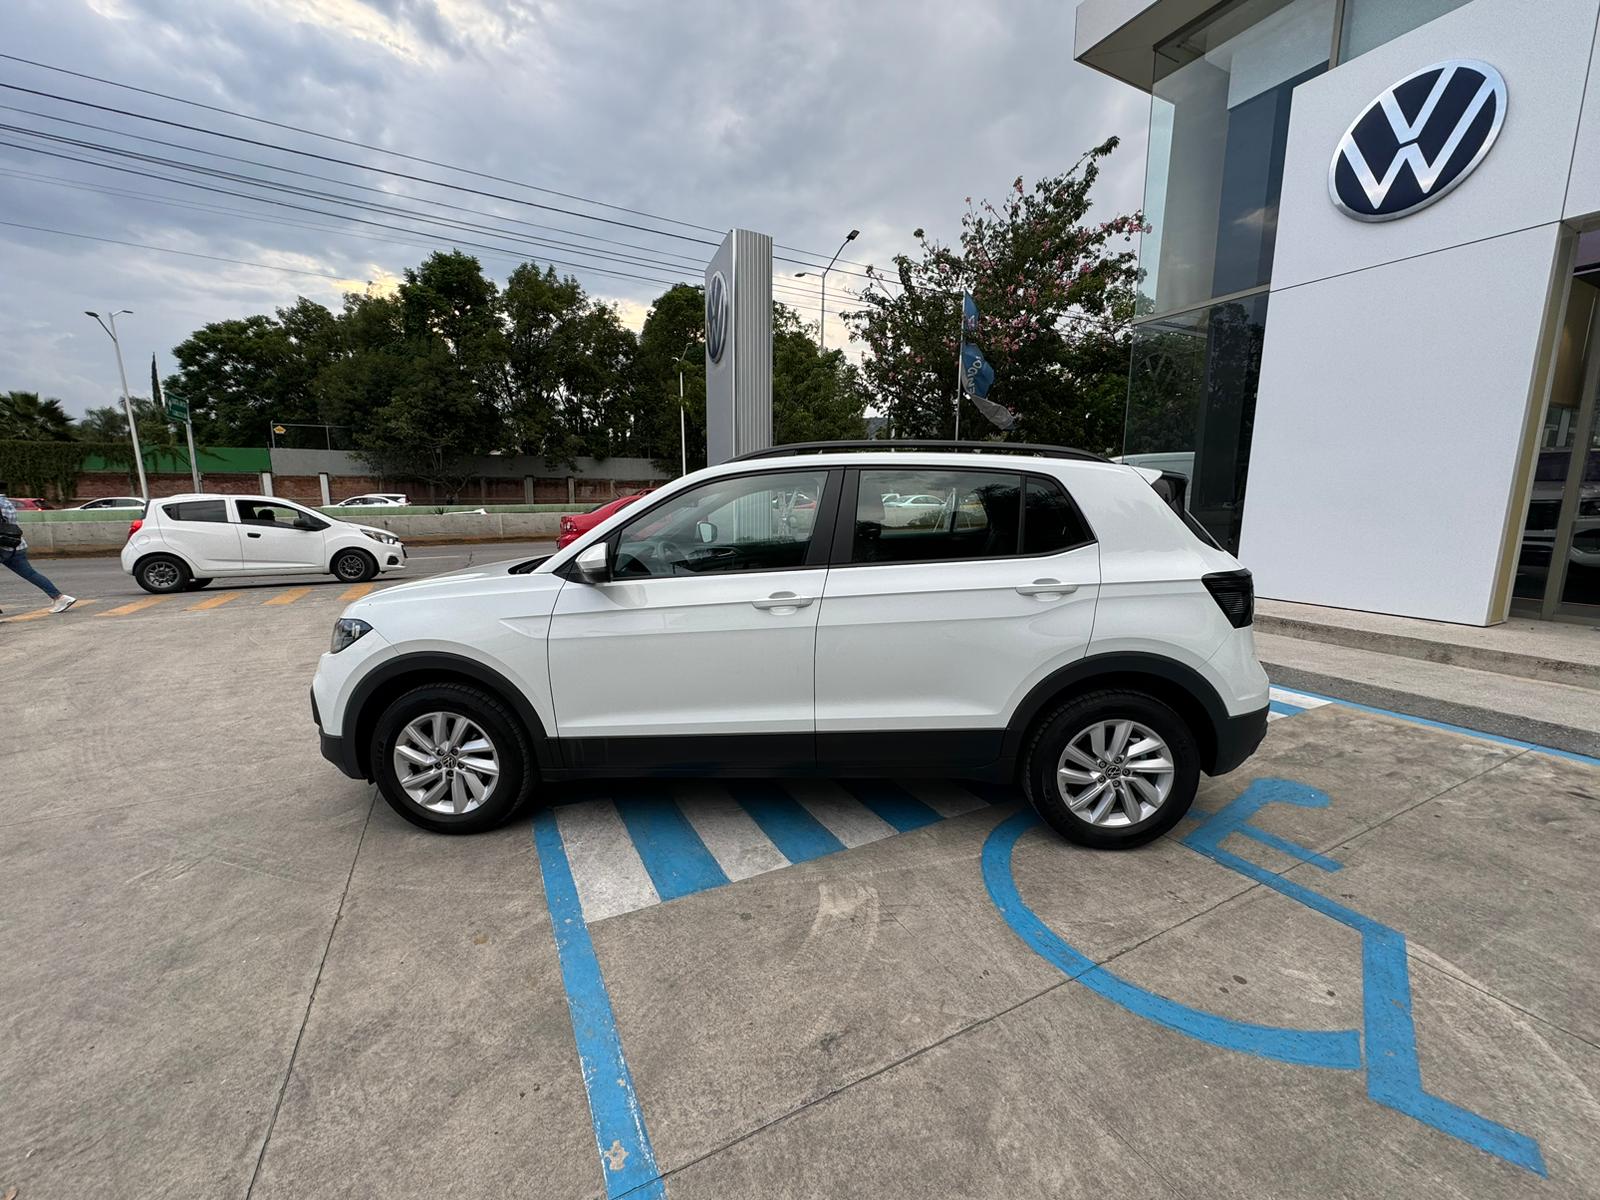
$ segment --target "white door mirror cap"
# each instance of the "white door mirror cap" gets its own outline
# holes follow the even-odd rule
[[[573,562],[579,577],[583,582],[594,584],[606,582],[610,576],[608,547],[606,542],[600,541],[587,547],[576,555]]]

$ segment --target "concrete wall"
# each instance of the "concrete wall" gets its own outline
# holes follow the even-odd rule
[[[526,455],[487,455],[464,459],[464,472],[490,479],[534,479],[653,480],[661,481],[674,476],[657,468],[651,459],[621,456],[602,459],[579,457],[573,464]],[[270,453],[274,476],[316,476],[322,472],[337,477],[371,477],[371,467],[353,452],[327,450],[274,448]]]
[[[1241,547],[1262,596],[1474,624],[1503,620],[1509,603],[1508,582],[1526,504],[1530,435],[1543,408],[1565,286],[1563,219],[1600,210],[1600,113],[1584,102],[1600,14],[1600,0],[1477,0],[1297,88],[1287,150]],[[1508,85],[1507,117],[1497,143],[1472,175],[1439,202],[1406,218],[1378,224],[1351,221],[1329,202],[1328,165],[1345,128],[1377,94],[1412,72],[1448,58],[1479,58],[1499,68]]]
[[[547,541],[556,538],[560,514],[552,513],[473,514],[394,516],[362,515],[351,522],[390,530],[405,541]],[[127,539],[130,518],[102,521],[44,522],[29,520],[25,516],[20,519],[32,555],[118,552]]]

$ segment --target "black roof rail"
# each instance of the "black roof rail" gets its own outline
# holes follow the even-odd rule
[[[932,439],[879,439],[807,442],[775,446],[739,455],[726,461],[737,462],[794,455],[848,452],[903,451],[1005,454],[1102,462],[1110,461],[1101,456],[1084,450],[1054,445],[1011,442],[981,442]]]

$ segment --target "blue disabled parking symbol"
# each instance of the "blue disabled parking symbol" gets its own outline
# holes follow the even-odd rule
[[[1030,947],[1078,983],[1144,1019],[1223,1048],[1296,1065],[1365,1072],[1369,1099],[1538,1175],[1547,1171],[1536,1140],[1430,1093],[1422,1086],[1404,935],[1313,890],[1249,862],[1223,848],[1229,837],[1243,836],[1327,872],[1338,871],[1342,864],[1249,823],[1262,808],[1276,803],[1312,809],[1329,807],[1328,795],[1290,780],[1257,780],[1236,800],[1202,820],[1183,840],[1186,846],[1224,866],[1357,932],[1362,940],[1363,1014],[1361,1030],[1305,1030],[1241,1022],[1211,1014],[1141,988],[1100,967],[1054,932],[1025,904],[1016,886],[1011,863],[1017,840],[1039,820],[1026,809],[997,826],[983,847],[982,868],[988,891],[1009,925]]]

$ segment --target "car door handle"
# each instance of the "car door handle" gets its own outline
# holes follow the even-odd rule
[[[752,604],[755,608],[765,610],[775,610],[786,609],[791,611],[811,605],[814,601],[814,597],[800,596],[791,592],[777,592],[766,598],[753,600]]]
[[[262,536],[260,532],[247,532],[246,536],[250,538],[259,538]]]
[[[1066,583],[1051,579],[1039,579],[1030,584],[1020,585],[1014,588],[1019,595],[1043,597],[1058,596],[1074,593],[1079,585]]]

